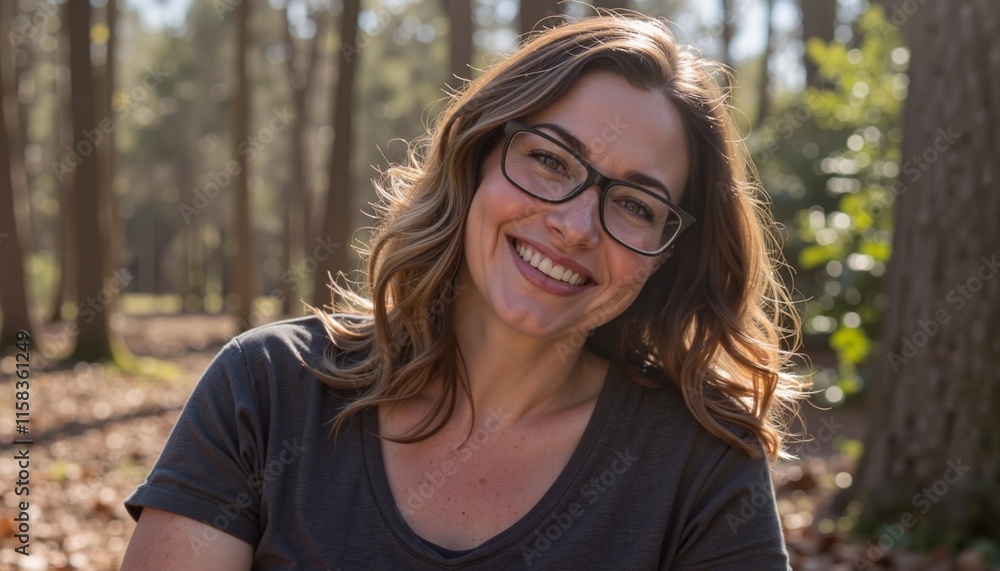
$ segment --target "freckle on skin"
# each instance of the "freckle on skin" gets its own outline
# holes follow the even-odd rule
[[[484,484],[487,483],[487,479],[485,478],[481,478],[479,481],[480,484]]]

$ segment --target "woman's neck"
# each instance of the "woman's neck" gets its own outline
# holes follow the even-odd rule
[[[569,336],[565,339],[541,339],[524,336],[495,320],[464,314],[457,306],[455,320],[455,335],[465,366],[476,412],[489,409],[502,410],[516,419],[557,412],[597,397],[603,384],[609,363],[584,349],[580,343],[574,344]]]

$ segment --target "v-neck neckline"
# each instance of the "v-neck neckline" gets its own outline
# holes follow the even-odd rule
[[[620,386],[622,374],[612,362],[608,369],[594,409],[581,437],[569,460],[545,494],[526,514],[506,529],[456,558],[448,559],[434,549],[405,522],[398,510],[386,474],[380,439],[376,436],[379,430],[378,411],[374,406],[362,412],[361,440],[369,484],[374,501],[383,521],[395,537],[415,556],[443,564],[470,563],[491,557],[512,545],[537,529],[574,486],[579,474],[588,462],[605,426]]]

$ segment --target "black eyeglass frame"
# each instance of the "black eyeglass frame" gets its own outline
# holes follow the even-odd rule
[[[656,256],[666,251],[676,240],[684,230],[696,222],[695,218],[669,200],[642,187],[629,182],[608,177],[596,169],[585,159],[562,142],[542,131],[516,120],[509,120],[504,127],[505,141],[501,161],[501,170],[507,180],[520,190],[533,197],[546,203],[557,204],[565,203],[574,198],[591,186],[596,185],[600,191],[599,216],[602,227],[606,234],[622,246],[641,255]],[[508,151],[514,135],[521,132],[527,132],[541,137],[563,149],[581,163],[587,169],[587,177],[579,186],[560,199],[553,199],[538,195],[517,183],[508,173],[506,168]],[[614,235],[608,228],[605,218],[605,201],[608,191],[613,186],[623,186],[637,190],[667,205],[680,219],[678,228],[672,239],[655,251],[651,252],[642,251],[625,243]]]

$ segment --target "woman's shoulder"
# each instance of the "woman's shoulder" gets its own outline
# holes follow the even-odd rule
[[[258,326],[237,335],[232,342],[240,348],[244,354],[263,356],[272,359],[284,354],[293,354],[298,357],[296,361],[309,363],[321,361],[325,356],[330,357],[335,348],[331,341],[328,320],[358,324],[362,323],[366,320],[365,316],[345,314],[330,314],[323,317],[312,315],[282,320]]]
[[[733,447],[711,432],[693,413],[681,388],[664,371],[644,370],[633,376],[624,373],[627,388],[625,392],[634,403],[635,411],[632,413],[643,420],[642,426],[651,432],[663,435],[669,434],[672,442],[686,441],[699,453],[714,456],[723,455],[733,451]],[[721,428],[730,432],[742,440],[752,441],[752,436],[746,429],[721,419],[717,419]],[[694,398],[726,402],[730,406],[738,406],[723,394],[708,387],[704,387],[701,394],[689,398]]]
[[[309,315],[282,320],[257,326],[238,335],[233,340],[244,350],[248,348],[265,349],[272,347],[276,348],[284,346],[295,348],[301,351],[322,350],[330,344],[330,337],[328,320],[332,322],[337,321],[342,323],[361,324],[367,319],[360,315],[338,314],[330,314],[322,317],[315,315]]]

